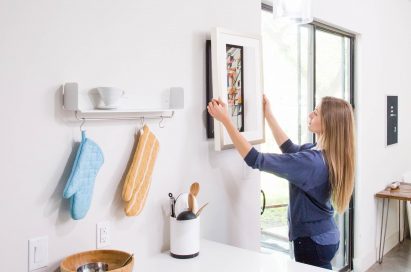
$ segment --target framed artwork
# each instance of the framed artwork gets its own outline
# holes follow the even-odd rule
[[[206,42],[206,77],[207,103],[213,98],[221,98],[227,106],[227,110],[232,122],[244,137],[252,144],[259,144],[264,142],[264,137],[263,94],[262,60],[261,43],[261,38],[258,36],[247,35],[220,28],[217,28],[212,31],[211,40]],[[223,125],[219,122],[214,122],[212,117],[208,116],[207,121],[207,138],[214,138],[216,151],[233,148],[233,144],[228,134]]]
[[[240,132],[244,132],[244,109],[243,105],[244,101],[243,80],[244,71],[243,60],[243,46],[227,44],[226,46],[227,80],[227,107],[228,113],[233,123]]]

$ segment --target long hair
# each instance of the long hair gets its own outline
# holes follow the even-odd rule
[[[324,97],[320,105],[320,111],[322,123],[322,132],[319,138],[319,143],[323,150],[329,169],[329,178],[331,186],[331,198],[334,206],[338,213],[343,213],[348,206],[350,201],[354,186],[355,164],[355,127],[353,110],[350,104],[344,100],[332,97]]]

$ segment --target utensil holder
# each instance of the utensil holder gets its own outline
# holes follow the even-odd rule
[[[175,217],[170,217],[170,255],[175,258],[182,259],[186,259],[193,258],[199,255],[200,245],[200,217],[196,217],[195,219],[178,221]]]

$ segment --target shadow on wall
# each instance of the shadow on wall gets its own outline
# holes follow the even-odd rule
[[[63,199],[63,191],[66,183],[68,179],[75,160],[76,155],[80,144],[79,142],[75,142],[73,141],[71,153],[70,154],[63,172],[57,183],[56,187],[51,196],[47,198],[49,200],[46,206],[45,212],[45,216],[48,217],[58,209],[58,214],[56,222],[56,226],[61,225],[66,222],[71,221],[70,210],[70,200]],[[41,201],[45,201],[43,197],[41,197]],[[67,229],[62,232],[66,233]],[[71,226],[74,228],[74,225]]]
[[[209,209],[218,213],[217,218],[222,216],[227,219],[219,222],[227,224],[226,227],[220,226],[222,227],[214,226],[224,232],[224,237],[227,237],[227,243],[234,245],[239,243],[237,242],[242,240],[243,233],[241,228],[238,224],[243,218],[242,209],[243,207],[241,202],[244,188],[242,183],[244,182],[243,167],[242,163],[244,163],[235,149],[226,150],[219,152],[215,151],[215,146],[214,139],[207,139],[208,143],[208,162],[211,168],[218,171],[218,177],[215,181],[222,181],[213,185],[218,189],[220,196],[217,198],[228,198],[224,201],[226,205],[225,210],[218,209],[216,210],[211,207],[213,203],[209,203],[211,204]],[[205,125],[208,112],[207,111],[204,110],[203,121]]]
[[[135,139],[132,150],[131,148],[130,150],[129,159],[120,181],[117,186],[116,191],[113,195],[113,200],[112,198],[110,210],[111,216],[109,217],[115,218],[115,221],[119,221],[123,219],[124,219],[125,214],[124,209],[125,205],[124,207],[125,202],[122,199],[122,192],[126,177],[132,163],[134,154],[136,151],[137,145],[139,138],[140,134],[139,133],[135,135]],[[108,195],[112,194],[111,188],[108,188],[108,191],[103,195]]]

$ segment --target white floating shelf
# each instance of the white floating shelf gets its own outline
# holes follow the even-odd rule
[[[104,113],[158,113],[162,112],[171,111],[175,109],[113,109],[105,110],[97,109],[95,110],[76,110],[80,113],[85,114]]]
[[[119,108],[113,109],[99,109],[95,106],[98,102],[99,98],[98,93],[91,91],[79,93],[78,83],[72,82],[74,83],[65,83],[63,86],[63,110],[74,111],[78,114],[82,115],[81,119],[88,119],[83,115],[90,115],[97,116],[102,115],[106,116],[112,114],[118,115],[131,114],[137,118],[139,118],[147,116],[152,117],[153,114],[157,114],[157,118],[172,117],[175,110],[179,110],[184,108],[184,89],[180,87],[171,87],[168,95],[163,98],[162,104],[165,108],[142,108],[134,107],[133,103],[133,99],[127,99],[128,105],[119,106]],[[138,100],[138,97],[134,96],[134,100]],[[162,113],[168,113],[166,116]]]

